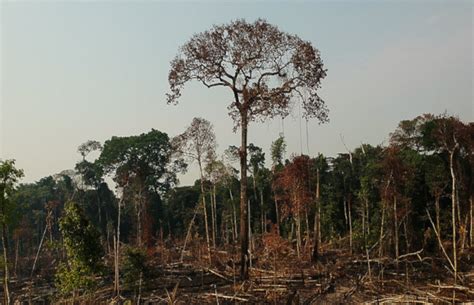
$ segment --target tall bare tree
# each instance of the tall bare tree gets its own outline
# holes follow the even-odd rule
[[[248,248],[249,244],[247,193],[247,136],[249,122],[288,115],[293,100],[300,100],[306,118],[315,117],[321,122],[327,121],[327,108],[317,92],[320,87],[320,82],[326,75],[319,52],[311,43],[296,36],[281,31],[264,20],[259,19],[252,23],[241,20],[236,20],[228,24],[214,26],[210,30],[196,34],[181,48],[179,54],[171,63],[171,69],[169,73],[170,93],[167,94],[168,103],[177,104],[184,86],[187,82],[195,80],[207,87],[226,87],[234,98],[228,107],[229,113],[235,124],[235,129],[240,126],[241,132],[240,161],[241,186],[240,203],[241,218],[240,225],[241,260],[241,278],[248,278],[249,258]]]
[[[212,124],[208,121],[202,118],[194,118],[188,128],[181,134],[172,139],[172,144],[175,151],[191,161],[196,161],[199,167],[200,179],[201,194],[204,217],[206,241],[208,250],[209,260],[211,260],[210,243],[208,218],[207,213],[205,192],[204,185],[204,165],[214,159],[216,146],[217,146],[214,132]]]

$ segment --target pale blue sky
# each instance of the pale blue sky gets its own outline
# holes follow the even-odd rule
[[[313,155],[319,152],[332,155],[345,150],[339,135],[343,133],[347,146],[351,149],[363,142],[376,145],[385,141],[398,122],[426,112],[440,113],[446,110],[466,121],[473,121],[473,2],[465,1],[315,2],[195,2],[106,2],[1,2],[1,101],[0,158],[14,158],[26,174],[25,181],[34,181],[44,176],[71,168],[80,157],[76,150],[77,146],[88,139],[103,141],[114,135],[130,135],[148,131],[153,128],[167,132],[171,136],[181,133],[194,116],[205,117],[214,124],[220,151],[231,145],[238,145],[239,135],[232,133],[232,124],[226,109],[231,97],[226,91],[207,89],[197,84],[188,85],[178,106],[168,106],[165,101],[169,63],[181,45],[193,34],[237,18],[244,18],[251,21],[261,17],[287,31],[312,42],[320,51],[328,72],[327,78],[323,80],[321,94],[330,110],[330,123],[321,126],[314,122],[309,123],[309,152]],[[282,129],[281,119],[250,126],[249,140],[267,150]],[[284,129],[288,144],[288,155],[307,151],[305,125],[303,121],[303,144],[300,140],[298,109],[284,121]],[[195,167],[181,179],[183,184],[191,184],[196,177]]]

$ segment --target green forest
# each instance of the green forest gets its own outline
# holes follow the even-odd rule
[[[301,106],[303,118],[330,124],[330,109],[319,95],[319,87],[327,73],[318,50],[307,42],[260,19],[252,23],[239,20],[194,35],[178,52],[169,71],[169,92],[162,102],[179,109],[178,101],[187,82],[195,82],[211,94],[217,86],[229,92],[228,114],[242,140],[219,154],[213,122],[198,116],[173,135],[154,129],[136,135],[112,136],[104,142],[93,140],[77,144],[78,163],[59,173],[54,173],[33,183],[22,183],[24,174],[13,159],[0,160],[0,195],[2,304],[218,304],[251,303],[255,304],[404,303],[436,304],[467,302],[474,299],[474,124],[449,113],[423,114],[413,118],[402,118],[384,145],[362,144],[334,155],[288,154],[285,134],[273,140],[271,147],[261,147],[259,143],[247,143],[247,133],[254,123],[287,116],[293,107]],[[181,186],[177,177],[196,165],[200,175],[193,185]]]

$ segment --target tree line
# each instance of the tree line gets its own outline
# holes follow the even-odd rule
[[[113,274],[116,292],[120,292],[120,283],[142,280],[148,271],[145,265],[147,258],[158,254],[157,243],[180,248],[182,260],[189,242],[205,244],[205,256],[211,265],[215,250],[239,243],[239,228],[245,224],[250,234],[249,261],[259,259],[252,254],[260,242],[265,247],[270,236],[293,247],[300,259],[317,262],[324,244],[333,243],[353,254],[365,256],[370,271],[371,258],[390,256],[397,262],[400,257],[420,250],[444,256],[455,278],[464,250],[474,245],[473,156],[474,125],[445,114],[437,115],[425,114],[410,120],[402,121],[391,135],[388,146],[364,144],[333,157],[323,156],[292,155],[285,159],[286,146],[284,138],[280,137],[271,144],[269,163],[262,148],[252,144],[248,145],[249,160],[247,165],[248,221],[242,225],[239,204],[240,183],[236,167],[239,157],[238,148],[230,146],[221,157],[217,155],[215,137],[211,122],[196,117],[184,132],[170,139],[165,133],[155,130],[137,136],[113,137],[103,143],[89,141],[79,146],[78,151],[82,157],[74,169],[43,178],[34,183],[18,184],[23,172],[14,167],[14,160],[4,160],[0,165],[4,291],[8,291],[9,276],[32,277],[40,273],[55,270],[55,281],[63,293],[74,293],[96,287],[98,274]],[[194,162],[198,164],[200,175],[193,186],[177,186],[177,175]],[[116,187],[115,193],[106,181],[106,177],[112,177]],[[95,150],[99,152],[98,158],[89,161],[88,154]]]

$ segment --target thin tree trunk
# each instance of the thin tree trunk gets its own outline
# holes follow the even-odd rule
[[[252,236],[251,217],[250,203],[250,199],[249,198],[247,207],[248,209],[248,226],[249,244],[249,251],[248,249],[249,257],[249,266],[251,269],[252,265],[252,253],[254,248]]]
[[[379,244],[379,257],[382,257],[383,251],[383,244],[384,230],[385,212],[385,204],[383,200],[382,202],[381,221],[380,229]]]
[[[101,203],[99,191],[99,188],[96,189],[97,197],[98,214],[98,220],[100,232],[104,232],[102,230],[102,219]]]
[[[214,212],[214,246],[215,248],[218,243],[217,241],[218,239],[218,228],[217,224],[218,222],[217,203],[216,189],[216,185],[214,183],[213,188],[213,194]]]
[[[464,223],[461,225],[460,232],[461,237],[460,248],[460,253],[462,253],[464,252],[467,236],[468,215],[465,215]]]
[[[5,222],[3,220],[2,225],[2,241],[4,265],[4,279],[3,283],[4,287],[4,304],[10,305],[9,277],[8,258],[8,242]]]
[[[398,271],[398,259],[399,255],[398,230],[398,226],[397,207],[397,199],[395,195],[393,198],[393,207],[394,227],[394,238],[395,254],[395,258],[397,269]]]
[[[248,279],[249,275],[249,255],[248,251],[249,245],[249,232],[248,228],[247,199],[247,143],[248,119],[246,109],[241,110],[241,136],[240,159],[241,173],[240,186],[240,232],[241,254],[241,262],[240,275],[243,280]]]
[[[301,226],[300,213],[298,212],[297,211],[295,220],[296,226],[296,238],[297,254],[298,258],[300,258],[301,246]]]
[[[138,201],[136,205],[137,213],[137,243],[138,247],[141,247],[142,243],[142,223],[141,219],[142,211],[142,194],[141,189],[138,194]]]
[[[319,254],[320,236],[321,235],[320,230],[320,178],[319,169],[317,169],[317,174],[316,193],[316,197],[315,204],[316,202],[315,210],[314,231],[314,243],[312,256],[312,260],[313,262],[317,262],[319,258]]]
[[[234,200],[233,193],[230,187],[229,188],[229,193],[231,201],[232,211],[233,215],[230,217],[233,217],[233,223],[234,223],[232,235],[233,237],[233,239],[234,243],[237,239],[237,221],[235,205]]]
[[[212,243],[214,250],[216,247],[216,233],[215,229],[216,223],[215,219],[216,217],[215,205],[213,193],[213,190],[211,190],[209,194],[210,199],[211,213],[211,223]]]
[[[120,269],[119,271],[120,265],[120,234],[121,212],[121,207],[124,199],[124,195],[122,193],[122,197],[120,200],[118,204],[117,226],[117,230],[116,237],[114,236],[115,263],[114,278],[114,291],[116,295],[116,296],[120,296]]]
[[[209,264],[211,264],[211,257],[210,242],[209,231],[208,220],[206,204],[204,188],[203,174],[201,161],[199,159],[198,162],[200,173],[200,181],[201,193],[203,210],[205,227],[205,231],[207,247],[209,260]]]
[[[347,209],[346,197],[345,199],[344,197],[343,201],[343,205],[344,215],[346,227],[347,228],[349,223]]]
[[[280,220],[279,213],[278,200],[276,198],[276,192],[274,192],[274,199],[276,220],[276,224],[277,232],[278,236],[280,236]]]
[[[181,253],[180,259],[181,263],[183,260],[184,254],[186,247],[188,241],[190,237],[192,228],[194,224],[195,218],[196,217],[199,206],[199,203],[197,203],[193,216],[188,227],[187,233],[185,239]]]
[[[261,213],[261,222],[262,227],[261,232],[262,234],[266,233],[265,215],[264,204],[263,196],[263,192],[261,188],[259,191],[260,195],[260,199]]]
[[[369,252],[368,243],[368,236],[370,232],[369,231],[369,221],[368,212],[369,214],[368,206],[369,206],[368,202],[368,198],[365,198],[364,203],[365,201],[363,216],[363,230],[364,244],[366,256],[368,271],[369,281],[371,281],[371,269]]]
[[[474,220],[473,216],[474,204],[474,195],[472,195],[473,189],[471,189],[470,204],[470,246],[473,247],[474,247]]]
[[[349,229],[349,237],[350,251],[351,256],[353,252],[353,241],[352,224],[352,219],[351,204],[351,200],[350,195],[348,201],[347,199],[348,209]]]
[[[440,221],[440,199],[439,195],[436,195],[435,202],[435,210],[436,224],[436,228],[441,239]]]
[[[14,272],[15,277],[17,277],[17,270],[19,254],[19,247],[20,239],[19,237],[16,241],[15,254]]]
[[[48,225],[47,224],[42,235],[35,258],[33,264],[30,276],[32,278],[33,276],[37,261],[43,244],[44,238],[45,238],[48,227]]]
[[[305,253],[307,248],[310,242],[310,232],[311,232],[309,224],[308,209],[307,205],[305,205],[305,211],[304,209],[305,215],[305,235],[305,244],[304,249],[305,247]]]
[[[369,200],[367,196],[365,199],[365,209],[367,224],[367,232],[368,238],[370,235],[370,217]]]
[[[454,280],[456,285],[457,277],[457,261],[456,230],[456,196],[457,192],[456,187],[456,179],[454,171],[454,155],[456,147],[450,153],[450,170],[452,181],[452,236],[453,258]],[[453,292],[453,296],[454,294],[456,292]]]

